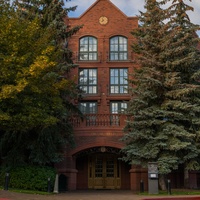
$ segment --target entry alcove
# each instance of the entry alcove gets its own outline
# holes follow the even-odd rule
[[[131,167],[126,163],[125,163],[119,159],[123,156],[120,153],[120,149],[104,146],[106,147],[96,147],[84,150],[85,151],[79,152],[76,156],[76,169],[78,170],[77,177],[77,189],[130,189],[130,178],[129,171]]]

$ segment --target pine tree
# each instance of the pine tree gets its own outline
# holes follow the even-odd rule
[[[174,151],[174,153],[179,159],[179,164],[184,164],[184,183],[185,187],[189,187],[189,181],[188,170],[194,170],[199,169],[198,157],[200,152],[199,140],[200,116],[200,82],[199,84],[200,76],[199,68],[200,64],[199,51],[197,48],[199,40],[195,32],[198,30],[198,26],[193,24],[190,20],[187,14],[187,11],[193,11],[193,8],[186,4],[185,4],[183,0],[173,0],[172,4],[167,11],[169,19],[168,23],[166,25],[167,27],[165,39],[163,41],[162,52],[161,56],[165,64],[165,79],[164,86],[166,90],[165,96],[165,100],[161,106],[170,114],[167,117],[166,130],[165,134],[169,137],[174,139],[169,144]]]
[[[128,112],[131,117],[127,122],[125,129],[127,133],[122,139],[127,143],[123,151],[126,155],[123,159],[137,165],[147,166],[148,162],[157,162],[159,170],[159,182],[162,189],[165,189],[164,179],[164,175],[169,173],[173,170],[177,169],[182,164],[188,163],[187,166],[194,167],[199,165],[195,161],[199,154],[198,142],[199,110],[199,88],[198,84],[199,72],[197,72],[198,57],[197,43],[194,26],[187,26],[188,40],[177,41],[178,35],[175,29],[177,28],[182,36],[187,37],[178,24],[176,28],[177,22],[171,23],[178,18],[172,11],[173,6],[166,10],[161,9],[161,5],[168,1],[163,1],[159,3],[155,0],[146,0],[145,6],[146,12],[140,14],[139,19],[142,23],[140,27],[132,33],[136,37],[136,42],[133,46],[133,50],[138,54],[139,67],[134,72],[130,81],[132,85],[131,91],[132,97],[129,107]],[[186,62],[186,58],[187,54],[193,57]],[[181,87],[180,83],[181,79],[186,80]],[[188,74],[186,68],[190,69],[193,74]],[[180,96],[187,99],[187,101],[180,100]],[[181,52],[183,48],[188,51]],[[181,69],[180,73],[177,69]],[[166,24],[166,18],[168,21]],[[191,81],[192,79],[197,81]]]
[[[12,6],[8,3],[1,1],[0,8],[0,47],[0,65],[1,69],[0,78],[0,139],[0,152],[3,163],[10,166],[18,164],[31,163],[44,165],[59,162],[62,158],[63,152],[63,148],[73,143],[73,128],[69,120],[72,114],[77,113],[78,109],[70,101],[77,96],[77,86],[73,81],[68,79],[68,73],[72,67],[76,67],[72,61],[72,52],[67,47],[66,43],[70,36],[78,31],[78,26],[71,29],[65,25],[64,20],[67,10],[63,8],[62,2],[54,0],[32,1],[14,1]]]
[[[161,8],[162,2],[159,3],[154,0],[145,0],[145,6],[146,12],[140,12],[139,20],[141,24],[138,29],[131,32],[136,39],[136,41],[133,45],[133,49],[137,54],[139,67],[135,69],[130,81],[132,85],[131,90],[132,98],[129,104],[128,114],[131,116],[127,123],[125,130],[129,132],[122,139],[127,143],[123,150],[126,155],[125,160],[137,165],[142,165],[143,167],[147,167],[148,162],[158,162],[159,170],[160,174],[165,174],[169,172],[169,168],[175,168],[178,158],[174,157],[173,159],[170,157],[171,162],[168,162],[168,158],[167,152],[160,151],[162,150],[166,144],[167,137],[162,133],[162,128],[165,121],[165,112],[161,106],[164,99],[164,95],[165,91],[163,85],[164,76],[163,72],[163,64],[160,59],[161,45],[162,39],[164,35],[164,25],[165,13]],[[159,163],[159,159],[167,159],[161,162],[166,162],[165,167],[161,169],[162,163]],[[166,187],[163,183],[161,187]]]

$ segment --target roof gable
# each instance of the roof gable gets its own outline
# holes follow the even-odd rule
[[[109,8],[112,9],[114,9],[118,11],[119,13],[120,14],[127,18],[128,16],[124,13],[116,6],[109,0],[98,0],[92,4],[85,12],[81,14],[79,18],[81,18],[86,15],[88,14],[86,13],[88,13],[96,6],[101,2],[103,2],[103,1],[108,3],[109,4],[110,4]]]

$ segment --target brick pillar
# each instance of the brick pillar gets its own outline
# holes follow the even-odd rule
[[[148,170],[143,168],[141,168],[141,180],[143,180],[144,184],[144,190],[147,191],[148,191]]]
[[[66,157],[66,163],[67,161],[66,166],[67,166],[66,173],[68,180],[68,190],[76,190],[77,183],[76,185],[77,177],[77,172],[78,172],[75,167],[76,167],[76,158],[71,156],[67,156],[69,157]]]
[[[143,168],[136,166],[131,166],[133,167],[129,170],[130,174],[130,187],[132,191],[140,191],[140,181],[143,180],[144,184],[144,190],[148,190],[148,176],[147,169],[143,169]]]
[[[139,191],[140,189],[140,181],[141,179],[140,168],[133,166],[132,167],[129,171],[130,173],[130,187],[132,191]]]
[[[66,171],[66,175],[68,179],[68,189],[69,191],[76,190],[77,186],[77,172],[79,172],[75,169],[67,169]]]
[[[65,189],[70,190],[76,190],[77,183],[76,185],[77,178],[77,174],[78,170],[75,168],[76,164],[76,158],[75,158],[71,156],[67,156],[69,157],[65,157],[65,159],[57,164],[55,164],[55,166],[57,170],[58,174],[64,174],[67,178],[67,188]]]
[[[191,171],[189,174],[189,178],[190,188],[193,188],[197,189],[198,188],[197,183],[197,172],[195,171]]]

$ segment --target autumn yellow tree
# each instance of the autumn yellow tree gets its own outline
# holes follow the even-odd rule
[[[71,101],[77,94],[76,84],[67,78],[68,73],[72,67],[76,67],[71,61],[72,52],[63,44],[68,40],[69,36],[78,31],[79,27],[69,30],[65,26],[63,19],[66,13],[63,11],[62,4],[56,1],[47,1],[51,3],[43,5],[44,9],[42,15],[41,12],[42,5],[39,6],[40,10],[32,3],[34,10],[19,6],[16,2],[12,5],[3,0],[0,0],[0,98],[0,150],[2,162],[11,166],[13,165],[26,163],[45,164],[57,162],[62,159],[62,146],[68,144],[73,144],[72,129],[69,119],[71,115],[77,112],[76,108],[72,105]],[[53,5],[57,8],[57,12],[47,13]],[[50,14],[55,15],[49,18]]]

